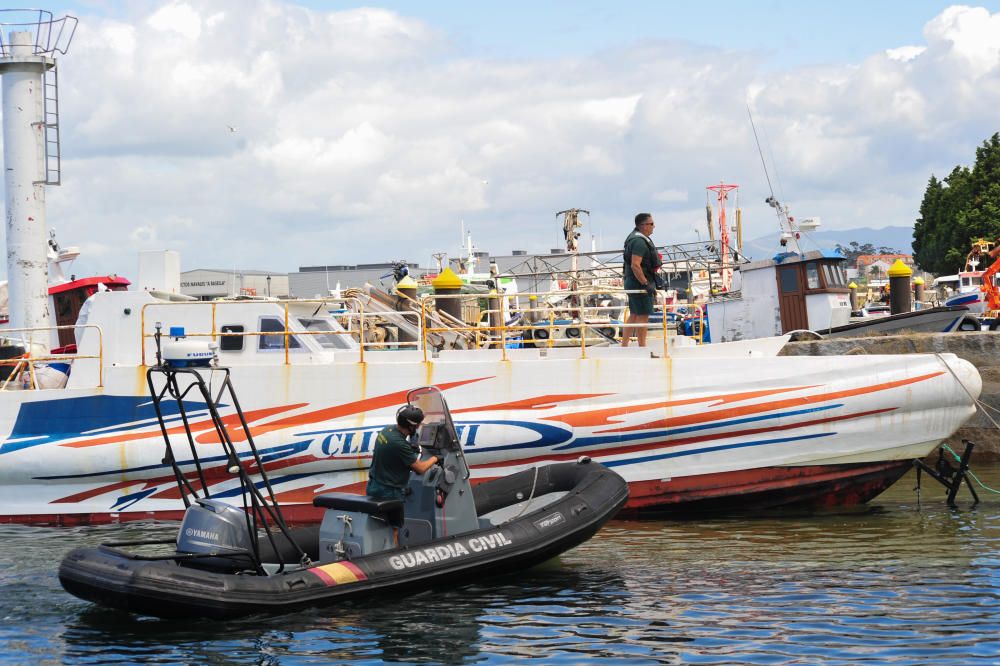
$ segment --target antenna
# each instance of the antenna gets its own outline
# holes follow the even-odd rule
[[[787,205],[782,205],[775,196],[773,188],[754,122],[749,104],[747,104],[747,110],[756,144],[769,189],[770,196],[764,201],[775,210],[778,220],[781,233],[779,242],[783,247],[790,246],[790,250],[797,254],[802,254],[798,241],[800,233],[794,226],[794,220],[789,214]]]
[[[578,251],[578,240],[581,234],[575,230],[582,228],[583,224],[579,219],[579,213],[590,215],[588,210],[576,208],[572,208],[555,213],[557,217],[563,215],[563,230],[566,247],[568,253],[574,253]]]
[[[439,273],[444,270],[445,262],[448,256],[446,252],[436,252],[431,255],[436,261],[438,268]]]

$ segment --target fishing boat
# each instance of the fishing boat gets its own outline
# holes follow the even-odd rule
[[[868,501],[900,477],[915,458],[927,455],[974,413],[982,379],[972,365],[949,354],[778,358],[787,335],[709,345],[665,333],[650,348],[591,347],[583,334],[578,346],[510,349],[503,341],[520,333],[500,318],[494,329],[499,345],[456,349],[432,320],[417,316],[417,338],[405,345],[372,344],[361,334],[371,316],[360,299],[197,302],[178,299],[166,285],[179,282],[177,262],[161,262],[128,290],[94,288],[64,326],[51,326],[46,285],[45,150],[27,88],[7,85],[6,76],[28,81],[38,90],[61,48],[20,28],[11,34],[0,61],[5,87],[3,105],[10,321],[6,378],[0,378],[0,522],[72,524],[183,517],[184,509],[174,483],[173,464],[190,474],[199,469],[193,454],[172,462],[163,460],[162,430],[146,390],[145,373],[155,363],[155,326],[185,328],[187,338],[217,343],[219,359],[245,391],[240,400],[279,505],[290,522],[317,522],[324,516],[313,500],[328,492],[359,492],[365,483],[373,438],[389,422],[412,386],[434,385],[447,395],[474,484],[585,456],[614,470],[630,484],[626,512],[674,512],[746,510],[786,505],[825,506]],[[206,404],[193,397],[165,416],[166,435],[197,451],[205,483],[215,498],[239,493]],[[58,365],[65,381],[51,384],[38,379]],[[44,344],[56,334],[72,336],[72,345]],[[236,405],[221,405],[223,418],[234,418]]]
[[[75,549],[62,559],[59,580],[71,594],[104,606],[160,617],[207,617],[219,619],[266,612],[280,612],[445,583],[450,586],[492,574],[521,570],[554,557],[588,539],[623,505],[629,492],[626,482],[616,473],[587,459],[544,466],[471,487],[469,471],[446,403],[438,389],[427,387],[409,392],[406,402],[420,407],[426,417],[418,438],[422,457],[438,461],[420,476],[412,474],[403,499],[382,499],[343,493],[317,495],[313,503],[325,513],[319,529],[290,529],[285,522],[252,439],[239,449],[225,436],[228,427],[217,417],[214,422],[226,441],[230,463],[227,471],[239,481],[240,496],[226,501],[210,494],[200,478],[189,478],[176,467],[177,490],[187,507],[175,541],[118,542]],[[199,369],[170,367],[168,360],[148,372],[152,400],[159,406],[193,388],[214,405]],[[234,403],[236,394],[227,377],[221,382]],[[167,457],[177,458],[167,437]]]
[[[972,315],[968,306],[942,306],[894,314],[879,314],[826,330],[815,331],[825,337],[854,337],[908,333],[947,333],[963,331],[977,331],[981,328],[978,319]]]
[[[986,269],[980,270],[980,266],[989,256],[996,243],[982,238],[973,240],[962,271],[953,276],[944,276],[935,281],[934,287],[946,285],[954,285],[954,291],[945,301],[945,306],[967,306],[972,314],[982,314],[986,306],[986,299],[983,287],[983,276]]]

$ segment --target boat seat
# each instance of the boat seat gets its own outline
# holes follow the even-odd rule
[[[322,508],[363,513],[382,519],[394,527],[401,527],[403,523],[403,501],[399,499],[386,499],[354,494],[333,492],[315,496],[313,500],[313,506]]]

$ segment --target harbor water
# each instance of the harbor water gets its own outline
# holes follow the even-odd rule
[[[515,575],[406,596],[381,598],[277,616],[261,616],[226,622],[157,620],[101,609],[64,593],[55,575],[60,557],[74,546],[128,537],[173,535],[174,524],[140,524],[82,528],[0,527],[0,661],[12,664],[324,664],[351,663],[547,663],[972,664],[1000,663],[1000,496],[981,490],[982,502],[974,508],[964,487],[955,510],[945,505],[943,489],[926,477],[918,499],[912,473],[868,506],[825,514],[671,521],[614,521],[586,544],[541,567]],[[1000,465],[977,465],[973,470],[984,484],[1000,489]]]

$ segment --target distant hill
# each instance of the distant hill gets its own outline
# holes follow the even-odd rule
[[[870,243],[877,247],[883,246],[895,249],[904,254],[912,253],[913,227],[889,226],[879,229],[874,229],[865,227],[845,230],[821,230],[804,234],[800,244],[803,250],[821,249],[834,249],[837,244],[848,246],[853,240],[861,244]],[[744,242],[743,253],[752,259],[763,259],[774,255],[781,249],[778,243],[779,233],[776,231],[772,234]]]

